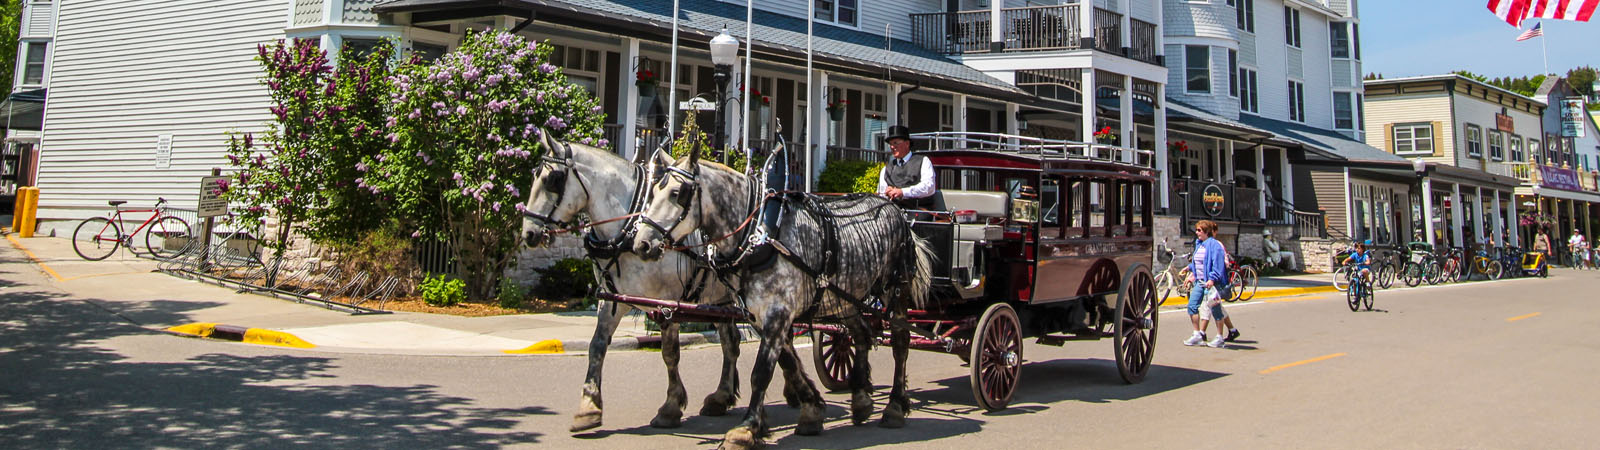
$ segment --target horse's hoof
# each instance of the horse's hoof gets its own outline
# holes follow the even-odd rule
[[[680,427],[682,423],[681,419],[681,415],[677,416],[671,416],[663,414],[659,414],[650,422],[650,426],[654,428],[676,428]]]
[[[885,408],[882,418],[878,425],[883,428],[903,428],[906,423],[906,411],[900,404],[891,401],[889,405]]]
[[[732,400],[731,396],[719,391],[709,395],[705,399],[699,414],[703,416],[722,416],[726,414],[730,407]]]
[[[602,424],[602,413],[599,411],[587,411],[575,415],[573,423],[569,429],[569,432],[576,433],[592,429],[598,427]]]
[[[812,436],[820,434],[822,430],[824,411],[822,407],[818,405],[805,405],[801,411],[795,433],[804,436]]]
[[[723,442],[718,447],[719,450],[751,450],[760,448],[761,444],[756,438],[754,432],[750,429],[746,427],[740,427],[730,431],[725,434]]]
[[[869,394],[863,393],[859,393],[853,396],[851,405],[852,413],[852,421],[854,425],[862,425],[868,421],[873,412],[873,402]]]

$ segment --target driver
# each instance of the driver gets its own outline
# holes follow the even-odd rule
[[[912,154],[910,150],[910,139],[909,130],[904,126],[896,125],[888,128],[885,141],[892,151],[892,158],[885,165],[880,174],[877,192],[891,200],[903,208],[924,210],[933,206],[932,196],[936,191],[936,183],[935,172],[929,159],[921,155]]]

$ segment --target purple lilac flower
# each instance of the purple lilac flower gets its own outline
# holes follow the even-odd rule
[[[412,238],[420,238],[421,236],[420,230],[416,231],[414,231],[411,235]]]
[[[542,63],[539,67],[540,71],[547,74],[552,73],[556,70],[556,67],[548,63]]]

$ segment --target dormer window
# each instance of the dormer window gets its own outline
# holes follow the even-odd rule
[[[815,0],[815,18],[820,21],[833,22],[840,25],[854,27],[858,24],[858,0]]]

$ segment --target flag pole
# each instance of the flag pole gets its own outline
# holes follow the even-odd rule
[[[666,108],[668,117],[665,137],[669,142],[674,140],[677,113],[676,90],[676,84],[678,76],[679,20],[680,14],[680,0],[674,0],[672,12],[671,53],[668,72],[670,74],[668,82],[669,100]]]
[[[1544,61],[1544,74],[1548,76],[1550,73],[1548,64],[1547,35],[1549,30],[1542,30],[1542,21],[1541,19],[1538,25],[1541,27],[1541,32],[1540,37],[1541,41],[1542,53]]]
[[[741,95],[741,111],[740,138],[736,141],[740,143],[740,151],[746,156],[746,173],[750,173],[751,146],[749,142],[750,113],[752,107],[759,103],[752,103],[751,93],[756,91],[751,85],[753,52],[753,0],[746,0],[747,6],[747,17],[745,38],[746,50],[743,80],[744,91]]]
[[[815,110],[823,100],[820,94],[813,96],[811,92],[819,92],[813,78],[813,48],[815,5],[815,1],[808,1],[806,44],[806,96],[808,105],[806,113],[804,136],[805,160],[804,168],[805,192],[813,192],[813,170],[816,135],[817,126],[814,119],[818,116]]]

